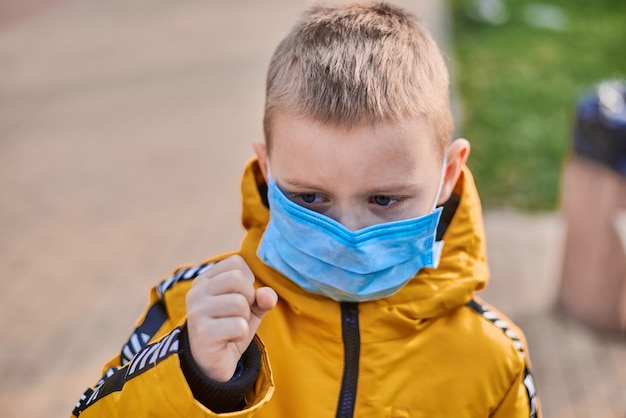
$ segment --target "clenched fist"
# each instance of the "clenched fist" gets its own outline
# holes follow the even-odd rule
[[[276,305],[278,297],[273,289],[266,287],[254,289],[255,277],[241,256],[235,255],[221,261],[196,278],[187,296],[187,324],[191,353],[195,361],[209,378],[223,382],[230,380],[235,372],[238,362],[252,340],[264,315]]]

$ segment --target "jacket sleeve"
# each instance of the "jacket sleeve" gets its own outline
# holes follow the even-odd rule
[[[200,373],[189,352],[185,326],[185,296],[194,278],[213,264],[208,262],[200,265],[179,269],[152,289],[148,308],[139,320],[133,333],[118,355],[105,365],[103,376],[97,384],[85,392],[73,410],[72,417],[124,417],[128,416],[211,417],[220,416],[220,411],[233,410],[232,400],[239,396],[245,400],[236,408],[241,411],[228,414],[233,417],[250,417],[270,399],[274,389],[270,368],[263,344],[257,337],[242,358],[238,373],[231,382],[215,382]]]
[[[489,416],[492,418],[541,418],[539,402],[537,397],[533,377],[525,364],[524,367],[516,376],[504,397],[494,412]]]
[[[522,330],[491,305],[487,304],[476,296],[467,305],[473,310],[495,325],[509,340],[513,345],[518,359],[510,364],[516,364],[515,370],[511,370],[511,375],[515,376],[503,397],[494,411],[490,414],[491,418],[542,418],[540,403],[531,369],[531,363],[527,341]]]

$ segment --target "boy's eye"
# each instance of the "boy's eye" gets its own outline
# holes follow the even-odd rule
[[[300,197],[301,198],[303,202],[310,204],[315,203],[316,199],[318,196],[317,194],[313,193],[303,193],[305,194],[301,194]]]
[[[392,203],[393,199],[394,200],[391,196],[387,196],[379,195],[378,196],[374,196],[372,199],[375,204],[381,206],[387,206]]]
[[[311,209],[318,210],[320,205],[324,205],[327,201],[326,197],[322,194],[318,193],[294,193],[287,196],[295,203],[307,207]]]

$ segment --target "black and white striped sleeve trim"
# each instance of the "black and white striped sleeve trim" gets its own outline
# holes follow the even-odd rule
[[[208,270],[215,263],[204,263],[194,266],[176,270],[172,275],[161,282],[155,287],[159,298],[150,306],[142,321],[136,328],[122,348],[120,355],[120,367],[109,369],[95,387],[86,391],[77,404],[74,412],[76,416],[95,401],[112,392],[120,390],[125,382],[131,378],[154,366],[159,361],[178,351],[180,329],[176,328],[159,342],[148,345],[167,320],[168,315],[164,299],[165,293],[178,282],[192,280],[202,273]]]
[[[176,327],[174,330],[157,342],[146,346],[140,350],[130,363],[122,367],[109,369],[104,376],[93,389],[87,390],[80,399],[73,412],[74,416],[79,416],[85,409],[100,399],[110,394],[121,390],[126,382],[154,367],[160,362],[171,355],[179,352],[179,340],[181,329]]]
[[[79,416],[82,411],[89,405],[94,402],[100,390],[104,384],[106,380],[115,374],[121,368],[109,368],[102,378],[96,385],[94,389],[89,388],[81,397],[77,403],[73,412],[73,416]]]
[[[491,311],[487,305],[482,305],[472,299],[467,305],[469,307],[474,311],[480,314],[495,325],[510,339],[517,350],[525,356],[526,356],[524,347],[520,339],[515,332],[511,330],[506,322],[500,318],[498,316],[495,312]],[[537,418],[537,393],[534,379],[531,372],[527,366],[525,366],[524,373],[523,383],[525,387],[529,402],[529,407],[530,413],[529,418]]]
[[[177,270],[169,277],[161,282],[157,287],[157,292],[160,298],[163,298],[164,294],[176,283],[182,281],[193,280],[194,278],[208,270],[214,263],[204,263],[197,266],[190,267],[186,268],[182,268]]]
[[[171,276],[164,280],[156,287],[159,298],[148,310],[142,322],[133,332],[129,339],[122,348],[120,355],[120,364],[124,365],[131,361],[136,354],[154,337],[161,327],[167,321],[168,316],[164,300],[164,294],[177,283],[183,281],[192,280],[196,277],[210,268],[215,263],[204,263],[199,265],[176,270]]]

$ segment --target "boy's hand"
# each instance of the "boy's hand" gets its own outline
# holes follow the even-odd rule
[[[236,255],[221,261],[196,278],[187,296],[187,324],[191,353],[195,361],[209,378],[223,382],[230,380],[235,372],[237,364],[253,338],[264,315],[276,305],[278,297],[272,288],[266,287],[254,290],[255,277],[243,259]]]

